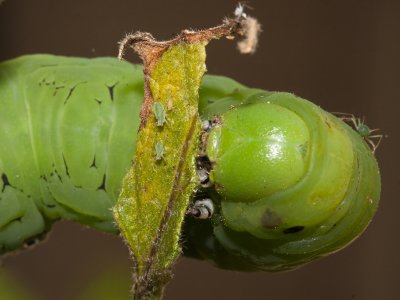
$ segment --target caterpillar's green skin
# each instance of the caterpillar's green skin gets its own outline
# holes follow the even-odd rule
[[[139,67],[110,58],[89,59],[59,57],[47,55],[36,55],[23,57],[0,64],[0,141],[0,175],[0,253],[16,248],[47,230],[53,221],[61,218],[72,219],[104,231],[117,232],[112,217],[111,208],[116,200],[123,177],[133,157],[137,130],[139,110],[143,97],[143,86],[142,71]]]
[[[360,234],[370,221],[377,207],[380,190],[380,179],[377,164],[370,150],[360,135],[340,120],[307,101],[286,93],[273,93],[247,88],[227,78],[206,75],[201,88],[199,111],[204,120],[219,115],[217,125],[210,131],[206,149],[213,166],[210,177],[214,185],[208,192],[217,206],[211,220],[186,219],[184,235],[185,254],[208,259],[223,268],[245,270],[285,270],[341,248]],[[23,57],[0,64],[0,136],[2,143],[0,147],[0,253],[20,247],[24,243],[48,230],[52,222],[60,218],[72,219],[104,231],[116,232],[110,209],[117,197],[122,179],[133,158],[143,92],[142,72],[139,67],[110,58],[86,59],[37,55]]]
[[[380,194],[380,176],[377,164],[372,152],[361,136],[342,121],[308,101],[287,93],[261,93],[239,98],[226,98],[203,107],[203,115],[209,118],[215,114],[221,115],[220,124],[213,128],[208,139],[208,156],[215,165],[211,175],[217,186],[213,197],[219,199],[220,207],[209,222],[201,222],[197,220],[188,220],[186,228],[187,254],[196,257],[206,257],[222,268],[234,269],[278,271],[289,269],[338,250],[352,241],[365,229],[376,211]],[[212,90],[203,90],[203,98],[212,98]]]

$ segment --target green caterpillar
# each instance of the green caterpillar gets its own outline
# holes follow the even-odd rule
[[[357,237],[365,228],[375,213],[379,201],[380,179],[378,167],[374,157],[363,137],[342,121],[311,103],[287,93],[273,93],[245,87],[227,77],[205,76],[200,93],[199,111],[205,125],[198,160],[198,171],[202,185],[193,197],[193,204],[188,211],[183,234],[185,255],[207,259],[222,268],[244,270],[285,270],[340,249]],[[47,55],[23,56],[0,64],[0,139],[0,254],[30,244],[49,230],[52,223],[61,218],[74,220],[103,231],[117,233],[110,209],[117,199],[122,180],[134,157],[136,135],[139,125],[139,111],[143,96],[143,76],[141,67],[109,58],[88,59],[59,57]],[[159,109],[157,117],[163,122],[163,111]]]

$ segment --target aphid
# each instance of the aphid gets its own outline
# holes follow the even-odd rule
[[[287,270],[336,251],[355,239],[366,227],[377,209],[380,193],[380,178],[378,166],[373,154],[364,139],[377,138],[360,122],[353,121],[357,132],[339,119],[307,101],[286,93],[270,92],[248,88],[228,78],[219,76],[205,76],[200,91],[199,114],[203,120],[212,120],[212,126],[203,126],[199,156],[194,158],[199,174],[199,189],[205,189],[205,200],[197,200],[189,210],[182,239],[186,255],[209,260],[219,267],[238,270]],[[139,113],[143,97],[143,77],[141,67],[109,58],[88,59],[59,57],[47,55],[34,55],[20,58],[0,64],[0,139],[0,255],[29,243],[50,229],[52,223],[62,218],[74,220],[103,231],[116,232],[110,209],[117,199],[123,178],[132,162],[139,122]],[[161,141],[155,145],[155,159],[162,159],[165,150]],[[163,109],[154,107],[156,119],[164,124]]]
[[[158,141],[155,146],[156,156],[156,160],[160,160],[163,159],[164,155],[164,146],[162,142],[160,141]]]
[[[153,105],[153,110],[155,117],[157,121],[157,126],[163,126],[166,121],[166,112],[164,106],[159,102],[154,102]]]
[[[358,118],[353,115],[354,114],[341,113],[337,113],[337,112],[333,114],[338,114],[340,118],[345,121],[350,123],[353,127],[360,135],[371,147],[372,152],[375,153],[376,149],[378,148],[383,137],[383,134],[371,134],[380,130],[378,129],[371,129],[367,126],[365,122],[365,118]],[[374,139],[376,139],[376,142],[374,142]]]

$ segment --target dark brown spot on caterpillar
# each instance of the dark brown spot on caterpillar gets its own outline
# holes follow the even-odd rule
[[[288,228],[283,231],[283,233],[287,234],[296,233],[301,231],[306,227],[302,226],[294,226],[289,228]]]
[[[60,182],[62,182],[62,178],[60,174],[59,174],[57,170],[54,170],[54,172],[57,176]]]
[[[1,176],[1,178],[3,182],[3,187],[1,191],[1,192],[5,192],[4,191],[6,187],[7,186],[11,186],[11,184],[10,184],[7,176],[5,176],[7,175],[3,173]]]
[[[96,168],[97,169],[96,161],[96,157],[95,154],[91,165],[90,164],[90,168]]]
[[[267,208],[261,220],[261,223],[264,228],[271,229],[275,229],[280,225],[282,224],[282,220],[279,216],[278,214],[277,214],[272,210],[268,208]]]
[[[64,154],[62,154],[64,164],[65,168],[65,174],[69,177],[70,177],[69,170],[66,159],[65,158]]]
[[[16,186],[11,185],[7,176],[4,172],[1,176],[1,180],[3,181],[3,186],[1,192],[4,192],[7,185],[8,186],[11,188],[13,188],[23,193],[24,191]]]
[[[83,82],[79,82],[73,86],[73,87],[69,89],[69,92],[64,102],[64,106],[70,98],[77,87],[77,86],[81,84],[85,84],[87,82],[85,81]]]
[[[106,174],[105,175],[104,173],[103,178],[101,185],[96,189],[98,190],[102,190],[106,191]]]
[[[120,82],[118,82],[114,83],[114,84],[110,86],[106,85],[108,89],[110,97],[110,100],[113,101],[114,101],[114,89],[117,85]]]

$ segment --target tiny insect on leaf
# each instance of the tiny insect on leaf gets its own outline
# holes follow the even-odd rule
[[[161,127],[162,126],[163,126],[166,121],[166,112],[164,107],[162,103],[158,102],[154,102],[153,106],[153,110],[155,117],[157,121],[157,126]]]
[[[164,156],[164,147],[162,142],[158,141],[155,146],[156,154],[156,160],[161,160]]]

